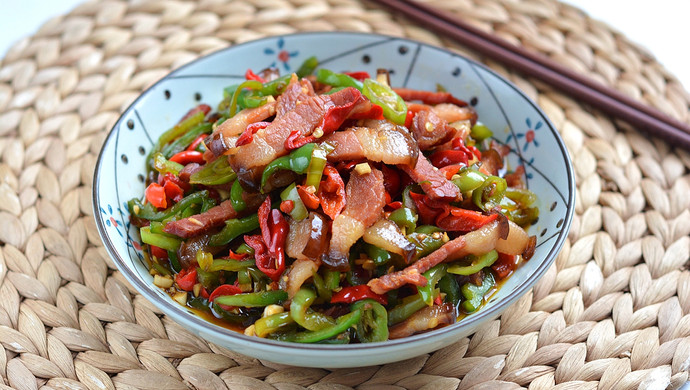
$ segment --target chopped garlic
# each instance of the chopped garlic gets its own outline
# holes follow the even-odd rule
[[[177,292],[173,297],[174,300],[182,305],[186,305],[188,296],[187,292]]]
[[[202,287],[201,283],[196,283],[193,287],[193,294],[198,297],[199,295],[200,297],[201,287]]]
[[[312,134],[316,139],[321,138],[324,134],[323,128],[319,126],[315,128]]]
[[[365,175],[371,173],[371,169],[370,165],[366,162],[365,162],[357,164],[354,168],[354,170],[360,175]]]
[[[173,285],[173,281],[171,277],[167,276],[162,276],[158,274],[154,276],[153,282],[157,287],[164,288],[164,289],[169,288]]]
[[[245,327],[244,334],[247,336],[256,336],[255,328],[254,324],[253,324],[246,328]]]
[[[446,231],[445,233],[444,231],[442,241],[445,243],[449,241],[450,241],[449,237]]]
[[[283,313],[285,309],[283,308],[285,307],[278,305],[272,304],[267,306],[266,306],[263,312],[262,317],[267,317],[276,314]]]

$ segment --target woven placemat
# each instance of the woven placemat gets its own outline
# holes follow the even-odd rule
[[[690,361],[690,273],[686,268],[690,251],[690,154],[645,136],[534,80],[526,79],[376,5],[353,0],[125,1],[112,0],[83,4],[68,15],[48,22],[33,36],[17,43],[0,63],[0,385],[20,389],[54,388],[233,389],[515,389],[592,389],[677,388],[688,380]],[[437,352],[394,364],[333,371],[282,366],[245,357],[199,340],[167,318],[134,291],[115,268],[101,245],[92,216],[90,188],[95,160],[105,136],[122,110],[145,88],[175,67],[213,50],[260,37],[306,30],[357,30],[404,36],[457,50],[486,63],[509,78],[540,104],[560,131],[573,158],[578,189],[576,214],[571,233],[558,259],[533,290],[479,332]],[[690,97],[676,79],[643,50],[576,9],[551,0],[441,0],[428,2],[509,40],[549,56],[687,122]]]

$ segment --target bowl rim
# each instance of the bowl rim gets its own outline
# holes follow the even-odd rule
[[[497,317],[517,299],[523,296],[543,275],[555,260],[562,248],[568,235],[574,215],[576,190],[573,164],[562,137],[544,111],[523,91],[505,77],[485,65],[463,55],[442,47],[408,38],[374,33],[342,31],[311,31],[269,36],[244,42],[219,49],[201,56],[174,69],[141,92],[137,97],[120,115],[108,133],[99,152],[94,170],[92,185],[92,205],[98,233],[108,254],[120,271],[139,293],[153,303],[166,315],[174,318],[185,313],[185,320],[218,337],[236,339],[243,342],[256,343],[270,347],[293,350],[300,349],[307,351],[324,351],[331,352],[380,349],[412,343],[416,344],[457,332],[464,328],[474,329],[485,320]],[[333,345],[327,344],[307,344],[281,341],[251,336],[214,324],[188,311],[183,311],[184,307],[171,301],[161,300],[159,296],[154,294],[150,284],[143,283],[120,256],[106,231],[103,219],[99,217],[101,207],[98,183],[101,177],[101,169],[104,151],[117,133],[117,129],[122,126],[126,115],[147,95],[156,87],[183,70],[211,57],[221,55],[236,48],[281,38],[325,36],[349,36],[375,37],[388,40],[405,42],[444,52],[460,58],[490,73],[511,88],[539,113],[556,140],[565,163],[566,168],[569,196],[563,197],[566,201],[566,211],[560,231],[544,259],[526,279],[520,283],[510,295],[490,308],[485,308],[450,325],[431,331],[399,339],[370,343]]]

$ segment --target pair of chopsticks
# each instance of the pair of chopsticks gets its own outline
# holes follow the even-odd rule
[[[378,3],[389,7],[393,10],[399,12],[433,30],[457,41],[464,46],[522,73],[540,80],[585,103],[614,117],[618,118],[647,133],[664,139],[672,145],[690,150],[690,125],[679,121],[650,106],[641,103],[623,94],[596,81],[571,70],[542,55],[529,52],[502,39],[480,30],[462,21],[416,1],[404,0],[373,0]]]

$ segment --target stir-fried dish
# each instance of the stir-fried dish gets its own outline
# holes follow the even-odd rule
[[[254,336],[303,343],[363,343],[396,339],[455,323],[459,319],[478,310],[512,272],[533,253],[536,239],[524,230],[538,219],[535,195],[524,187],[524,170],[504,167],[506,148],[491,140],[491,131],[479,121],[474,109],[439,86],[435,92],[392,87],[384,69],[372,77],[364,72],[337,73],[318,67],[316,58],[309,58],[296,73],[281,76],[276,69],[246,72],[246,81],[224,89],[224,98],[215,110],[204,103],[192,109],[175,126],[160,136],[147,158],[147,187],[143,198],[128,201],[132,223],[139,228],[154,284],[205,318]]]

